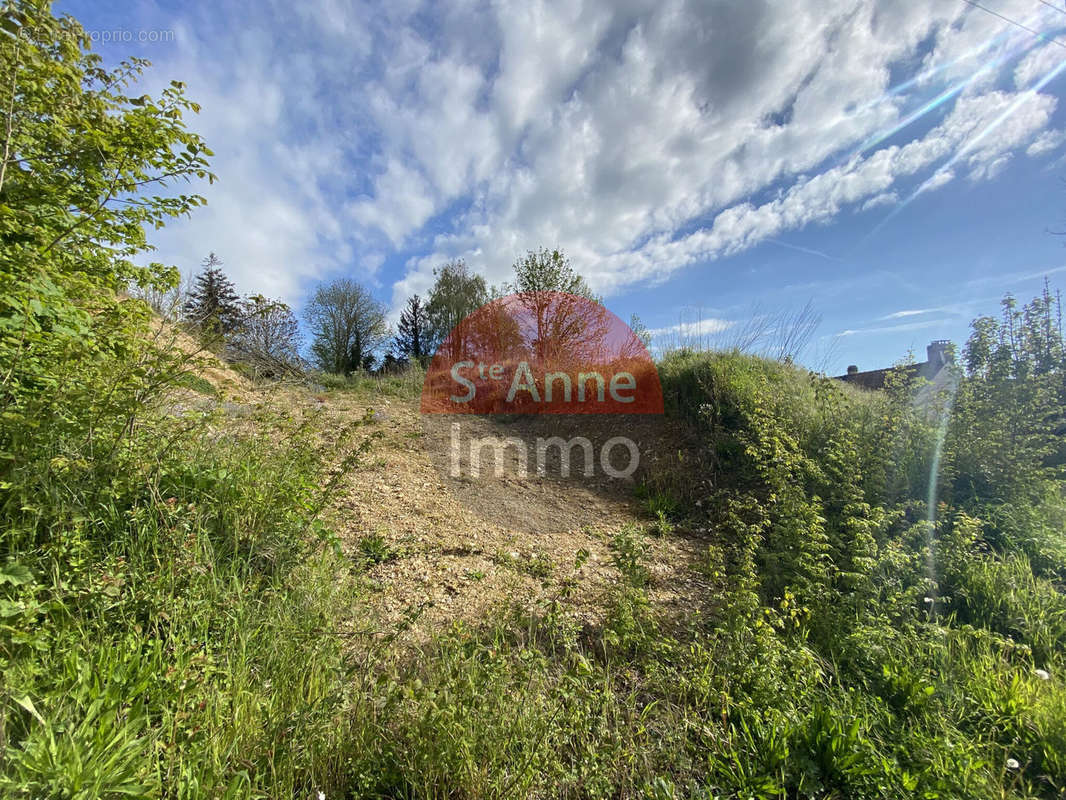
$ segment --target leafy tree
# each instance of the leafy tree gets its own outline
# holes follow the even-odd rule
[[[436,281],[427,298],[426,313],[431,342],[438,343],[444,341],[462,320],[489,301],[489,291],[484,278],[471,272],[463,260],[454,260],[434,270]],[[457,347],[461,347],[461,342],[452,342]]]
[[[955,399],[947,447],[948,455],[945,482],[959,504],[982,500],[1032,499],[1045,491],[1052,469],[1066,462],[1062,433],[1066,428],[1066,348],[1060,323],[1060,302],[1046,284],[1041,294],[1019,308],[1016,299],[1009,294],[1002,300],[1000,317],[984,316],[973,321],[971,335],[962,351],[967,374]]]
[[[181,320],[185,303],[191,291],[193,280],[188,278],[183,278],[181,282],[172,285],[142,286],[131,284],[128,290],[129,295],[145,302],[157,316],[168,322],[176,323]]]
[[[632,314],[628,325],[636,337],[646,349],[650,349],[653,337],[651,332],[637,314]]]
[[[515,262],[514,266],[515,280],[508,288],[515,293],[564,292],[599,302],[598,297],[592,293],[583,277],[574,270],[568,258],[558,249],[550,250],[542,248],[536,251],[528,251],[526,255]]]
[[[240,300],[233,283],[226,276],[221,267],[223,262],[212,251],[202,262],[202,271],[196,278],[184,306],[185,319],[203,331],[212,334],[229,334],[236,330],[243,320]]]
[[[346,375],[358,369],[370,369],[373,364],[373,353],[387,342],[388,336],[384,306],[372,296],[366,288],[349,279],[340,279],[319,287],[303,313],[312,331],[311,356],[318,367],[327,372]]]
[[[430,354],[430,339],[429,324],[426,307],[416,293],[409,299],[401,315],[397,328],[397,334],[393,342],[393,350],[399,359],[411,358],[424,365]]]
[[[14,471],[31,483],[46,476],[32,453],[76,452],[89,441],[95,453],[118,452],[117,441],[129,432],[131,418],[160,387],[167,360],[152,349],[148,306],[125,295],[130,286],[167,290],[177,284],[178,270],[158,264],[140,267],[133,258],[149,249],[144,226],[161,227],[169,218],[184,215],[204,202],[201,196],[173,191],[177,182],[212,177],[206,158],[211,154],[199,136],[186,130],[184,115],[199,108],[184,96],[184,84],[174,81],[156,97],[134,94],[131,88],[148,62],[135,58],[108,72],[92,52],[89,35],[70,17],[54,18],[46,1],[7,2],[0,13],[0,287],[0,450],[0,484],[18,485]],[[38,427],[41,419],[55,419],[56,425]],[[7,495],[17,509],[17,491]]]
[[[232,359],[247,364],[259,375],[268,377],[298,370],[302,337],[297,319],[288,305],[282,302],[268,299],[261,295],[255,295],[241,301],[241,322],[227,343],[228,354]]]
[[[540,358],[551,360],[563,357],[587,361],[595,356],[593,352],[602,349],[609,329],[608,314],[598,298],[592,294],[583,277],[574,270],[568,258],[558,249],[550,251],[542,248],[517,260],[514,265],[515,281],[507,287],[518,296],[521,302],[535,318],[537,333],[533,345]]]

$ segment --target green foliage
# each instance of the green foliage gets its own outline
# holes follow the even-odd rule
[[[471,272],[463,260],[449,262],[434,270],[435,283],[428,295],[425,308],[430,340],[437,346],[444,341],[456,326],[465,318],[489,301],[489,292],[484,278]]]
[[[496,563],[514,571],[538,579],[545,579],[551,576],[555,570],[551,558],[547,554],[534,552],[526,554],[515,552],[499,552],[495,556]]]
[[[542,248],[536,251],[529,251],[525,256],[518,259],[514,265],[515,281],[507,287],[511,292],[525,294],[536,294],[546,292],[563,292],[597,300],[589,288],[583,277],[574,270],[568,258],[558,249],[550,250]]]
[[[223,262],[212,252],[202,261],[202,271],[196,278],[184,305],[183,314],[185,321],[196,330],[207,336],[229,335],[240,327],[243,315],[238,295],[233,284],[221,269]]]
[[[322,467],[309,430],[298,421],[251,419],[270,437],[224,437],[224,418],[179,416],[165,401],[174,386],[206,391],[192,358],[171,347],[144,303],[122,294],[131,284],[166,291],[177,283],[175,269],[135,266],[133,258],[148,248],[144,229],[199,206],[203,199],[170,191],[176,180],[207,177],[208,148],[184,127],[183,114],[197,109],[176,81],[157,98],[128,93],[146,62],[131,61],[108,73],[88,51],[89,37],[73,19],[52,17],[47,3],[30,0],[6,5],[0,18],[0,71],[4,76],[4,156],[0,176],[0,578],[0,789],[6,797],[304,796],[321,786],[333,790],[348,741],[342,710],[351,680],[339,637],[329,632],[350,591],[339,576],[328,535],[313,519],[322,505]]]
[[[304,310],[304,316],[312,332],[311,357],[316,366],[324,372],[345,376],[360,370],[370,370],[373,365],[375,351],[385,344],[388,338],[384,306],[364,287],[349,279],[338,279],[330,283],[319,286]]]
[[[1038,505],[1062,478],[1066,452],[1062,434],[1066,427],[1066,383],[1066,353],[1061,326],[1061,311],[1046,285],[1042,294],[1020,309],[1009,294],[1003,301],[1003,318],[981,317],[973,322],[973,331],[963,351],[968,377],[959,387],[947,435],[948,449],[942,486],[950,500],[973,511],[992,502],[1014,501],[1022,505]]]
[[[189,414],[166,402],[172,388],[203,389],[190,358],[166,346],[144,303],[120,294],[132,283],[165,291],[175,283],[174,270],[135,267],[132,258],[147,248],[144,228],[199,205],[200,197],[145,197],[144,186],[209,175],[204,145],[181,121],[194,106],[175,82],[157,98],[125,94],[144,62],[102,72],[77,22],[53,17],[44,2],[21,0],[1,12],[0,63],[14,90],[2,130],[12,130],[0,180],[0,791],[11,797],[450,797],[859,798],[1063,797],[1066,787],[1066,552],[1062,495],[1063,347],[1050,291],[1020,309],[1008,298],[1002,320],[976,320],[953,408],[915,409],[905,384],[866,394],[787,365],[733,353],[672,355],[660,367],[668,407],[690,447],[647,477],[645,499],[660,537],[679,531],[700,538],[692,578],[703,593],[682,610],[657,600],[671,589],[648,564],[649,541],[637,526],[610,537],[612,576],[598,615],[569,615],[572,580],[533,604],[505,610],[476,630],[458,623],[412,652],[399,650],[359,610],[361,579],[317,516],[367,447],[357,420],[324,455],[314,420],[253,411],[236,427],[220,412]],[[372,378],[357,370],[373,341],[327,313],[311,317],[320,335],[339,333],[337,352],[320,351],[331,388],[417,397],[421,372]],[[442,329],[487,299],[484,282],[453,264],[440,272],[428,313]],[[562,256],[542,252],[517,275],[527,290],[581,288]],[[546,552],[496,560],[549,586],[559,569]],[[361,539],[355,558],[378,564],[397,555],[380,535]]]
[[[96,460],[114,454],[134,424],[138,410],[181,372],[181,360],[156,353],[145,305],[118,294],[130,285],[166,287],[176,283],[177,271],[160,266],[136,267],[132,257],[148,249],[144,228],[186,213],[204,201],[197,195],[150,196],[144,193],[194,178],[214,178],[207,170],[209,151],[199,137],[185,129],[183,115],[198,108],[183,95],[183,86],[175,81],[156,98],[127,94],[146,63],[135,59],[108,73],[88,51],[89,37],[72,18],[54,18],[43,1],[8,4],[0,17],[0,70],[14,95],[4,101],[5,158],[0,172],[0,312],[0,485],[28,488],[42,459],[79,468],[88,450]],[[8,510],[21,507],[17,488],[0,502]]]
[[[415,361],[424,368],[427,364],[434,348],[434,343],[426,306],[417,294],[408,299],[397,326],[397,333],[393,341],[392,348],[396,358],[403,362],[409,359]]]
[[[398,555],[381,534],[375,533],[363,536],[359,541],[359,551],[364,560],[371,565],[383,563],[396,559]]]
[[[423,388],[425,373],[417,363],[410,362],[400,371],[386,372],[375,374],[364,371],[353,372],[347,376],[321,372],[313,373],[311,377],[314,382],[328,390],[349,391],[373,404],[380,396],[395,397],[409,400],[418,398]]]

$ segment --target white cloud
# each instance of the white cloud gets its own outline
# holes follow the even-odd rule
[[[187,20],[177,46],[156,60],[167,78],[182,77],[205,111],[193,124],[215,150],[220,183],[206,190],[211,206],[158,237],[162,255],[189,268],[212,248],[224,257],[243,291],[262,290],[294,301],[308,282],[340,270],[376,282],[384,258],[407,258],[407,270],[392,287],[394,305],[430,286],[434,265],[461,256],[491,281],[503,280],[517,254],[542,245],[563,247],[596,290],[609,293],[639,281],[663,281],[687,265],[718,258],[853,210],[891,209],[916,191],[932,192],[958,175],[975,181],[991,179],[1020,152],[1039,157],[1061,146],[1065,134],[1049,129],[1056,98],[1031,88],[1062,63],[1060,50],[963,3],[920,0],[797,0],[786,9],[768,0],[635,0],[550,3],[539,0],[371,5],[351,0],[312,0],[294,7],[279,1]],[[996,9],[1043,31],[1061,23],[1056,12],[1021,0],[1004,0]],[[884,135],[954,85],[929,122]],[[918,76],[903,87],[889,87],[891,75]]]
[[[887,206],[895,206],[899,201],[899,194],[893,190],[875,195],[864,202],[861,207],[860,211],[865,211]]]
[[[698,337],[710,336],[726,330],[735,325],[735,321],[720,319],[714,317],[696,321],[682,322],[672,325],[658,328],[650,329],[649,333],[654,337],[665,337],[676,336],[682,339],[693,337]]]
[[[933,308],[931,309],[926,309],[904,310],[899,311],[888,314],[879,318],[878,319],[883,321],[904,318],[932,313],[936,313],[942,309],[937,308]]]
[[[1066,139],[1066,131],[1058,130],[1046,130],[1038,136],[1026,150],[1027,155],[1034,157],[1046,154],[1060,148]]]
[[[882,326],[859,329],[847,329],[837,334],[838,337],[845,337],[858,335],[894,333],[943,326],[951,321],[938,319],[904,324],[892,326]]]

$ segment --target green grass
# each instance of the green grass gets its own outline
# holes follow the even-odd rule
[[[346,434],[342,453],[316,453],[313,421],[263,415],[252,418],[258,435],[219,436],[224,417],[144,417],[114,461],[95,465],[68,447],[62,460],[42,449],[20,501],[6,503],[8,560],[0,573],[0,646],[4,664],[1,791],[12,797],[373,797],[633,797],[662,798],[1061,797],[1066,787],[1066,612],[1053,525],[1060,518],[1054,495],[1030,512],[942,508],[932,524],[919,498],[924,428],[890,397],[850,393],[794,369],[737,355],[681,356],[662,365],[671,412],[689,426],[700,449],[685,456],[715,477],[715,491],[667,472],[649,477],[652,526],[619,529],[608,541],[620,579],[598,600],[605,613],[595,625],[571,614],[568,581],[536,606],[505,609],[476,626],[453,624],[416,652],[392,647],[396,631],[376,629],[366,611],[363,568],[398,556],[380,534],[365,535],[350,563],[316,515],[329,499],[329,474],[367,462],[359,424]],[[680,623],[653,603],[647,536],[674,536],[674,526],[702,530],[704,556],[693,568],[708,588]],[[539,580],[556,571],[548,554],[499,554],[497,563]]]
[[[401,372],[393,374],[377,375],[359,371],[346,376],[323,373],[315,373],[311,379],[329,391],[346,391],[370,397],[386,396],[409,400],[419,398],[423,387],[424,371],[415,363],[409,366]]]

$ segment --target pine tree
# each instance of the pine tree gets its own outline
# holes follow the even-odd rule
[[[185,319],[204,331],[213,334],[229,334],[239,327],[242,317],[239,298],[234,285],[225,275],[221,268],[223,262],[212,252],[202,263],[203,270],[197,277],[194,285],[184,306]]]
[[[409,299],[401,315],[397,328],[397,333],[393,342],[393,349],[397,357],[402,360],[408,358],[419,362],[424,365],[429,355],[430,347],[429,324],[426,305],[422,303],[421,298],[416,294]]]

